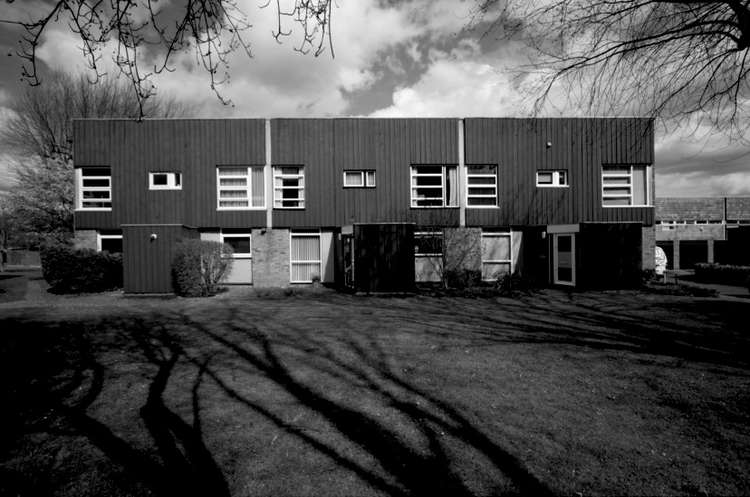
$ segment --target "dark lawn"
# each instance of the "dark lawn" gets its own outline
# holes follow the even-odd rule
[[[151,300],[81,297],[57,301],[54,305],[0,309],[0,391],[4,405],[0,427],[0,495],[238,495],[345,495],[662,494],[750,494],[750,352],[748,303],[616,292],[571,294],[551,291],[518,299],[370,298],[334,294],[265,298],[227,294],[208,300]]]

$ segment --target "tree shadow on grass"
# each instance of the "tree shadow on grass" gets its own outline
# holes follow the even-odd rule
[[[124,476],[124,493],[167,495],[229,495],[227,447],[216,445],[216,429],[238,423],[238,417],[269,423],[294,440],[298,450],[320,454],[370,488],[388,495],[554,494],[519,455],[519,449],[502,438],[470,405],[439,394],[410,376],[408,358],[396,357],[387,342],[400,332],[421,343],[439,342],[440,347],[506,344],[557,345],[607,351],[624,351],[647,359],[656,356],[734,368],[748,368],[749,337],[742,331],[744,303],[674,299],[664,304],[645,301],[639,297],[608,297],[605,293],[574,296],[553,292],[517,300],[427,299],[363,299],[334,295],[324,299],[259,301],[257,306],[227,300],[183,311],[143,312],[73,323],[5,322],[2,349],[2,397],[16,408],[3,413],[0,444],[13,450],[19,434],[38,432],[83,437],[115,463]],[[135,422],[125,429],[106,408],[115,403],[107,384],[125,381],[113,373],[112,352],[123,352],[122,361],[137,365],[147,387]],[[34,480],[0,484],[0,494],[20,490],[43,495],[60,480],[52,466]],[[225,411],[211,411],[210,430],[203,427],[202,405],[233,404]],[[289,402],[314,418],[306,424],[289,418]],[[254,444],[254,440],[239,440],[235,443]],[[373,322],[365,327],[363,315]]]

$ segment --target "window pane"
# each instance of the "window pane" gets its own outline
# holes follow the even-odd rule
[[[218,203],[220,207],[248,207],[248,202],[245,200],[222,200]]]
[[[496,183],[496,177],[483,177],[469,176],[468,179],[468,184],[471,186],[492,185],[493,187]]]
[[[496,174],[496,165],[469,165],[467,170],[468,174]]]
[[[264,170],[260,167],[254,167],[252,170],[252,203],[253,207],[263,207],[265,203],[265,191]]]
[[[626,206],[631,204],[629,198],[616,197],[614,198],[608,198],[604,197],[603,200],[603,205],[608,206]]]
[[[633,166],[633,181],[632,185],[633,187],[632,191],[633,195],[633,205],[646,205],[648,200],[646,194],[647,189],[646,168],[645,166]]]
[[[312,281],[312,277],[320,277],[320,263],[292,263],[291,268],[291,281],[308,282]]]
[[[320,261],[320,240],[319,236],[292,236],[292,261]]]
[[[175,177],[175,186],[181,186],[181,173],[174,173]]]
[[[567,172],[563,170],[564,171],[558,171],[558,179],[559,185],[567,185]]]
[[[558,252],[571,252],[572,248],[572,236],[563,236],[561,235],[557,237],[557,242]]]
[[[552,172],[538,172],[537,175],[537,183],[540,184],[552,184]]]
[[[219,176],[247,176],[247,167],[218,167],[219,172]]]
[[[108,167],[82,167],[81,170],[81,176],[111,176],[111,169]]]
[[[442,243],[443,242],[442,233],[437,233],[433,234],[415,234],[415,255],[424,254],[442,254],[443,250]]]
[[[614,178],[604,177],[603,180],[603,185],[607,186],[630,185],[630,178],[624,177],[618,177]]]
[[[458,172],[457,167],[453,166],[446,166],[446,194],[447,206],[458,206]]]
[[[375,175],[375,171],[366,171],[366,186],[371,187],[372,187],[376,186]]]
[[[250,236],[226,236],[226,234],[223,238],[224,242],[232,247],[234,253],[239,253],[246,254],[251,252],[250,245]]]
[[[82,183],[84,187],[109,187],[109,179],[83,179]]]
[[[482,259],[486,261],[495,260],[510,260],[510,236],[482,236]]]
[[[442,166],[414,166],[413,168],[417,174],[431,174],[442,175]]]
[[[281,168],[277,168],[280,170],[280,174],[285,175],[296,175],[300,174],[300,168],[298,167],[279,167]]]
[[[167,174],[153,174],[152,179],[154,185],[159,186],[166,186],[168,183],[167,178]]]
[[[495,194],[495,187],[487,188],[470,187],[468,190],[468,194],[471,195],[489,195],[494,196]]]
[[[418,176],[413,178],[412,183],[413,186],[435,186],[440,187],[442,186],[443,180],[441,176]]]
[[[247,178],[220,178],[220,186],[246,186],[247,182]]]
[[[83,191],[83,199],[110,199],[110,192],[107,190],[103,191],[99,190],[89,191]]]
[[[609,196],[629,196],[631,191],[629,187],[614,187],[604,186],[604,195]]]
[[[224,199],[225,198],[246,198],[247,194],[246,190],[229,190],[223,189],[220,193],[220,198]]]
[[[493,195],[493,197],[472,197],[468,199],[468,206],[496,206],[496,199]]]
[[[603,170],[604,174],[630,174],[630,166],[621,166],[603,166]]]
[[[122,238],[101,238],[101,251],[107,251],[111,253],[122,253]]]
[[[354,187],[364,186],[363,181],[363,175],[361,171],[344,171],[344,185]]]

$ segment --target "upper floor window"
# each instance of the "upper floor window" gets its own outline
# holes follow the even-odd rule
[[[602,202],[604,207],[635,206],[649,206],[648,178],[649,166],[645,165],[602,165]]]
[[[182,188],[181,177],[181,173],[175,172],[149,172],[149,190],[158,190],[173,189],[178,190]]]
[[[467,165],[467,207],[497,207],[497,165]]]
[[[569,185],[568,178],[568,174],[567,170],[541,170],[536,172],[536,183],[537,187],[565,187]]]
[[[411,207],[458,207],[458,173],[457,166],[435,165],[420,165],[411,167]]]
[[[217,168],[217,209],[222,210],[242,210],[261,209],[265,208],[264,170],[262,166],[253,167],[221,166]]]
[[[304,166],[274,166],[274,208],[280,208],[301,209],[305,207],[304,200],[304,189],[305,185],[304,170]]]
[[[110,211],[112,206],[111,169],[108,167],[82,167],[76,169],[78,201],[77,209],[84,210],[103,210]]]
[[[375,178],[375,170],[344,170],[344,179],[343,186],[346,188],[357,188],[355,187],[364,188],[362,187],[371,188],[376,187]]]

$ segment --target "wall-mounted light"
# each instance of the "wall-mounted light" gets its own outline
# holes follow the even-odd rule
[[[152,233],[151,235],[150,233],[150,241],[154,241],[157,240],[158,236],[156,233]]]
[[[550,148],[552,146],[552,142],[551,141],[547,141],[546,144],[546,148]]]

